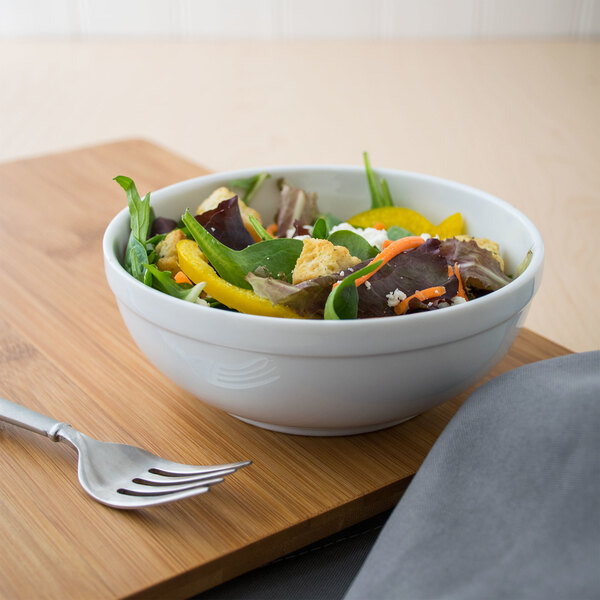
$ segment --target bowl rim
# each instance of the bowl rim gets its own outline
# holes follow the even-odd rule
[[[224,311],[182,301],[145,285],[131,276],[122,266],[114,250],[118,230],[124,219],[128,218],[128,207],[124,208],[113,217],[106,228],[103,238],[103,255],[109,284],[118,300],[139,313],[132,305],[131,296],[145,295],[157,307],[153,317],[139,315],[155,324],[190,338],[201,340],[205,337],[201,327],[183,327],[176,325],[167,313],[178,314],[184,323],[189,319],[204,322],[208,319],[214,323],[216,329],[226,328],[237,331],[238,335],[228,333],[219,345],[266,352],[266,344],[246,340],[249,331],[240,334],[240,329],[245,327],[254,330],[275,327],[281,338],[288,336],[300,338],[298,346],[288,354],[330,356],[332,352],[323,348],[320,352],[309,351],[317,335],[325,337],[335,334],[341,345],[363,337],[376,338],[388,334],[390,327],[394,327],[395,335],[411,338],[410,348],[416,349],[451,341],[457,335],[464,337],[485,331],[509,319],[529,304],[538,286],[544,259],[544,244],[539,231],[530,219],[509,203],[483,190],[451,180],[427,174],[388,168],[377,168],[376,172],[380,177],[393,176],[431,182],[477,195],[508,212],[523,224],[531,237],[533,254],[531,261],[523,273],[504,287],[475,301],[455,305],[442,310],[405,315],[401,318],[389,317],[349,320],[286,319]],[[188,189],[223,179],[234,179],[265,171],[287,176],[300,171],[364,173],[364,167],[352,165],[320,164],[298,164],[294,165],[268,165],[207,174],[177,182],[151,192],[151,203],[158,202],[175,190],[184,192]],[[356,356],[365,354],[364,350],[339,348],[339,356]],[[516,311],[508,305],[507,299],[521,295],[522,299]],[[389,344],[379,344],[381,354],[392,351]],[[445,331],[434,335],[424,335],[427,330],[440,329]],[[407,343],[397,343],[394,348],[403,348]],[[124,285],[131,294],[122,294]],[[164,311],[165,319],[157,314]]]

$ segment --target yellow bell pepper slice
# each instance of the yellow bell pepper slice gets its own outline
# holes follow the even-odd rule
[[[372,227],[379,223],[383,224],[384,228],[388,229],[392,226],[399,226],[417,235],[424,232],[429,233],[429,230],[433,229],[434,225],[417,212],[407,208],[399,207],[378,207],[362,212],[352,217],[348,222],[351,226],[363,228]]]
[[[434,228],[434,232],[429,235],[437,235],[441,239],[462,235],[464,232],[464,227],[461,213],[455,213],[448,217],[437,226]]]
[[[427,233],[432,236],[436,235],[450,237],[463,233],[462,217],[459,212],[449,217],[436,226],[419,213],[411,209],[400,207],[379,207],[359,213],[348,220],[349,225],[361,228],[373,227],[377,224],[383,224],[384,228],[388,229],[393,226],[399,226],[417,235]]]
[[[179,267],[193,283],[206,282],[204,290],[208,295],[225,305],[242,313],[285,318],[301,318],[298,314],[289,308],[282,305],[274,305],[267,299],[257,295],[253,291],[235,286],[219,276],[207,262],[205,257],[194,240],[186,239],[180,241],[177,245]]]

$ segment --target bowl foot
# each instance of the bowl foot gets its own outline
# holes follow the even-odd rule
[[[248,424],[272,431],[289,434],[308,436],[321,436],[325,437],[355,435],[377,431],[391,427],[414,418],[416,414],[406,418],[386,423],[372,424],[367,426],[344,428],[309,428],[288,426],[284,426],[252,420],[230,413],[228,414]]]

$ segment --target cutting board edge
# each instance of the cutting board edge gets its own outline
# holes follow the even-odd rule
[[[315,528],[319,531],[318,539],[323,539],[353,525],[382,513],[394,507],[400,499],[413,477],[412,475],[382,487],[366,495],[312,516],[303,521],[283,530],[274,533],[226,555],[169,579],[157,583],[124,598],[128,600],[163,600],[168,594],[169,600],[184,600],[203,592],[270,563],[315,542]]]
[[[129,151],[133,147],[146,147],[158,150],[162,152],[167,153],[177,160],[185,162],[194,167],[203,168],[210,172],[210,169],[199,164],[193,160],[164,145],[154,140],[140,136],[129,138],[112,138],[96,143],[78,145],[62,148],[54,152],[42,152],[38,154],[29,154],[11,159],[0,161],[0,169],[13,166],[19,164],[33,163],[41,160],[52,159],[74,155],[89,151],[101,151],[121,148],[127,146]]]

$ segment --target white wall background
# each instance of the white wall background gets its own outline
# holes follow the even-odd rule
[[[425,37],[451,38],[544,37],[588,38],[600,36],[600,0],[0,0],[0,38],[39,37],[67,38],[132,37],[158,37],[170,39],[282,39],[337,38],[389,39]]]

